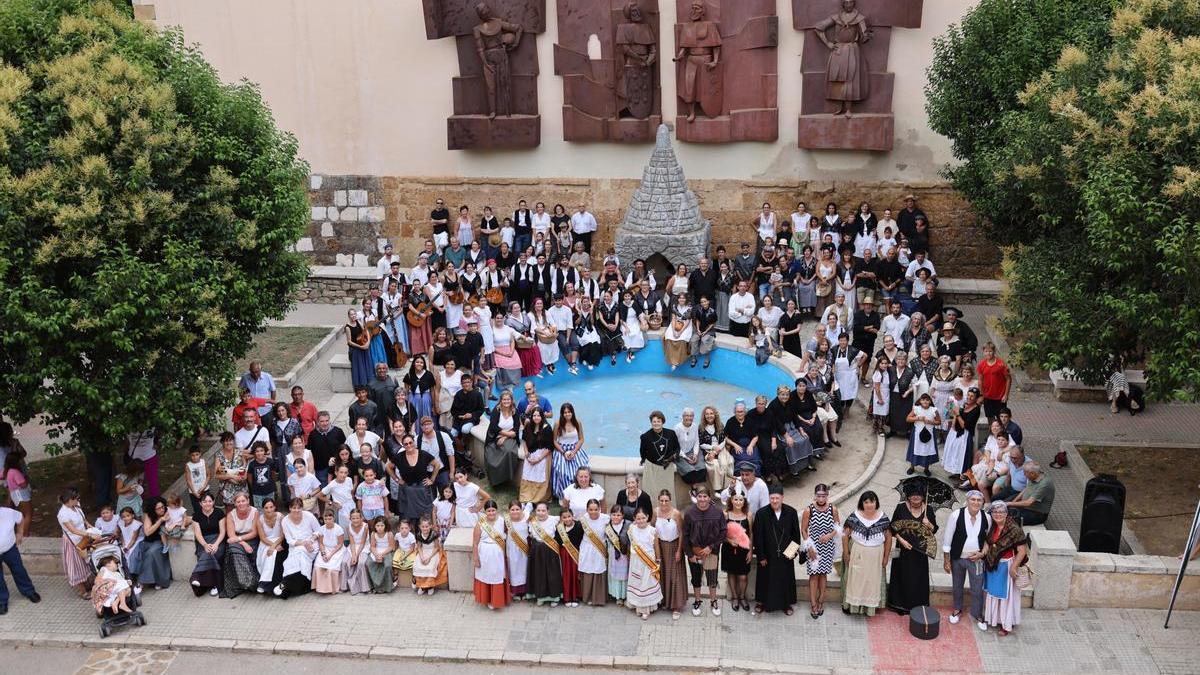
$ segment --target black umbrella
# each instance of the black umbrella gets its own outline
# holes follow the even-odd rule
[[[908,495],[915,493],[923,494],[928,505],[935,510],[941,508],[951,508],[956,504],[955,487],[937,478],[921,476],[913,476],[902,479],[895,487],[896,491],[900,494],[902,499],[907,499]]]

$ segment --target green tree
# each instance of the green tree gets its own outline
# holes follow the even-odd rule
[[[134,21],[127,3],[116,0],[5,0],[0,11],[0,410],[19,423],[39,416],[56,430],[63,447],[89,452],[89,459],[108,458],[126,433],[151,428],[168,438],[181,438],[215,424],[223,408],[233,400],[234,364],[269,318],[283,316],[292,291],[306,276],[305,262],[289,248],[302,234],[307,217],[306,165],[296,157],[297,141],[278,129],[254,85],[228,85],[178,33],[154,31]],[[107,481],[103,461],[90,461],[96,482]]]
[[[1008,331],[1026,337],[1018,356],[1048,368],[1070,367],[1090,382],[1101,381],[1112,355],[1144,356],[1150,393],[1159,399],[1200,399],[1200,308],[1194,300],[1200,296],[1200,239],[1196,232],[1196,215],[1200,210],[1200,37],[1200,3],[1169,0],[1127,0],[1115,12],[1108,28],[1112,44],[1099,52],[1070,45],[1062,50],[1053,67],[1032,80],[1019,95],[1021,109],[1005,117],[1001,130],[1006,146],[993,151],[995,189],[1000,194],[1021,195],[1041,233],[1012,251],[1006,266],[1010,289]]]
[[[1022,195],[1007,194],[997,189],[993,177],[997,169],[997,153],[1008,144],[1003,122],[1011,113],[1021,114],[1017,98],[1026,84],[1055,63],[1064,45],[1106,45],[1108,22],[1117,0],[981,0],[962,20],[934,42],[934,59],[928,71],[926,107],[932,129],[951,139],[958,163],[945,171],[957,190],[969,199],[988,220],[992,236],[1004,243],[1025,239],[1038,224],[1029,217],[1032,204]]]

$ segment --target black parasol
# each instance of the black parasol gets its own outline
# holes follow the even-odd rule
[[[935,510],[941,508],[951,508],[956,504],[955,487],[937,478],[921,476],[913,476],[902,479],[895,487],[896,491],[900,494],[902,499],[907,499],[907,496],[914,493],[923,494],[928,505]]]

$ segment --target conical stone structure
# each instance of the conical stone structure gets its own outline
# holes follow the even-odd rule
[[[657,252],[671,265],[686,264],[691,268],[695,267],[697,258],[708,253],[711,225],[701,215],[697,198],[687,186],[685,177],[673,149],[670,130],[665,124],[658,127],[656,146],[643,174],[642,182],[633,195],[615,239],[616,251],[626,269],[638,258],[648,259]]]

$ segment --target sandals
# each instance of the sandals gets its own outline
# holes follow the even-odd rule
[[[792,616],[794,613],[794,609],[790,606],[784,609],[783,612],[786,617],[787,616]]]

